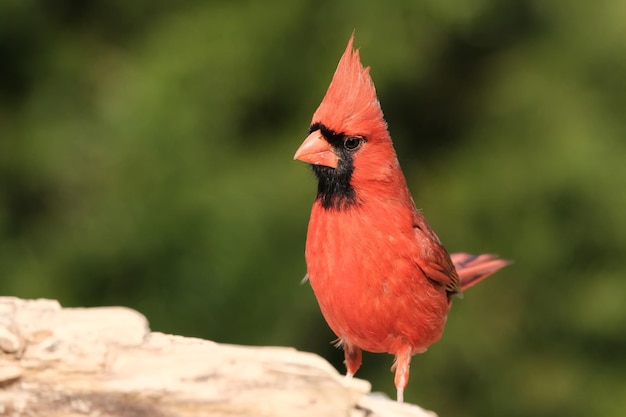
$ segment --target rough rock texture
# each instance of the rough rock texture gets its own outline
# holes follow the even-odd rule
[[[78,416],[163,417],[186,416],[326,416],[375,417],[379,416],[432,417],[436,415],[418,407],[368,395],[371,386],[365,381],[357,379],[347,380],[319,356],[281,347],[254,347],[226,345],[204,340],[150,332],[146,318],[136,311],[121,307],[85,308],[63,308],[54,300],[25,300],[9,297],[0,297],[0,416]]]

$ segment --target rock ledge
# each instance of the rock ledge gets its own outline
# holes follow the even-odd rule
[[[54,300],[24,300],[12,297],[0,297],[0,415],[70,417],[87,416],[150,417],[235,416],[264,416],[437,417],[432,413],[415,406],[369,395],[370,383],[359,379],[346,380],[327,362],[317,355],[283,347],[254,347],[220,344],[210,341],[151,332],[146,318],[136,311],[122,307],[82,308],[63,308]]]

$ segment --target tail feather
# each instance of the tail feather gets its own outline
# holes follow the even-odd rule
[[[466,253],[453,253],[450,256],[459,276],[461,289],[465,290],[469,288],[500,269],[512,263],[512,261],[500,259],[495,254],[482,254],[478,255]]]

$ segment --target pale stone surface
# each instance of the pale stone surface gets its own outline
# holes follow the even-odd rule
[[[150,332],[146,318],[134,310],[122,307],[82,308],[63,308],[54,300],[25,300],[9,297],[0,297],[0,416],[107,417],[267,416],[436,417],[433,413],[412,405],[396,403],[388,399],[369,396],[370,386],[366,381],[355,379],[347,380],[319,356],[282,347],[251,347],[220,344],[204,340]]]

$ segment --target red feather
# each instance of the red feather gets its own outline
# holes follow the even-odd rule
[[[318,197],[313,206],[307,234],[306,257],[308,276],[324,317],[344,348],[348,376],[354,375],[361,363],[361,349],[372,352],[386,352],[396,356],[395,379],[399,401],[403,401],[403,391],[408,381],[411,355],[423,352],[441,338],[452,297],[509,263],[489,255],[456,254],[451,257],[414,203],[395,153],[368,69],[362,66],[358,51],[353,50],[351,37],[324,98],[312,119],[311,133],[296,153],[295,158],[312,164],[319,180]]]

